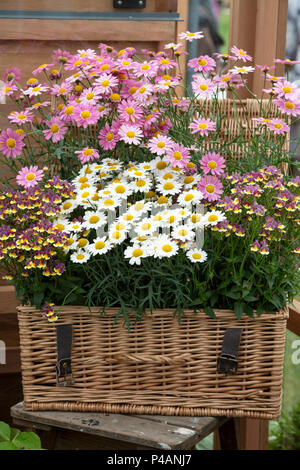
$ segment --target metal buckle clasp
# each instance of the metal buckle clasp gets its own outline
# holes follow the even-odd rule
[[[235,356],[229,355],[230,354],[221,353],[218,359],[217,368],[218,372],[228,374],[236,374],[238,362]]]
[[[71,368],[71,360],[69,359],[62,359],[56,366],[56,381],[58,386],[70,386],[74,384],[74,380]]]

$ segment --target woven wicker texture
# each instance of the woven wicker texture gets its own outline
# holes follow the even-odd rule
[[[73,327],[72,367],[75,383],[70,387],[57,387],[56,382],[55,367],[57,358],[56,337],[56,327],[45,320],[41,312],[29,307],[19,307],[19,319],[24,401],[25,410],[36,410],[101,411],[106,412],[201,416],[226,416],[278,419],[280,415],[283,360],[287,312],[283,311],[275,315],[266,314],[254,319],[244,316],[239,322],[232,311],[220,310],[216,312],[217,319],[211,319],[201,312],[187,311],[180,326],[173,316],[173,310],[160,310],[147,315],[129,331],[112,323],[117,309],[110,309],[102,316],[99,308],[71,307],[62,307],[58,323],[71,323]],[[243,331],[238,360],[238,373],[234,375],[225,375],[217,372],[217,358],[221,350],[225,330],[229,327],[242,327]]]

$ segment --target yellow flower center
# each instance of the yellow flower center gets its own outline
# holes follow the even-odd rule
[[[193,194],[186,194],[184,198],[184,200],[188,202],[189,201],[190,201],[194,198]]]
[[[50,129],[53,134],[56,134],[59,130],[59,126],[55,124],[53,124]]]
[[[165,147],[165,142],[161,141],[157,143],[157,147],[161,149]]]
[[[27,117],[23,114],[20,114],[16,117],[19,119],[23,119]]]
[[[143,252],[143,250],[139,248],[138,248],[134,250],[133,249],[132,256],[137,258],[138,257],[142,256]]]
[[[193,259],[200,260],[202,258],[201,254],[197,253],[195,253],[192,255]]]
[[[15,139],[11,138],[8,138],[6,142],[8,147],[10,148],[14,148],[16,147],[16,143]]]
[[[32,84],[37,82],[37,79],[32,77],[27,80],[27,84],[32,85]]]
[[[81,92],[83,90],[83,86],[79,84],[78,84],[74,86],[74,90],[77,92]]]
[[[120,223],[116,225],[116,228],[118,231],[123,230],[125,229],[125,225],[121,223]]]
[[[135,136],[135,133],[133,131],[129,131],[126,133],[127,137],[132,138],[136,137]]]
[[[126,111],[127,114],[132,115],[134,113],[134,109],[131,107],[126,107],[125,111]]]
[[[126,189],[125,186],[121,185],[117,185],[115,189],[116,193],[121,194],[123,194],[124,193]]]
[[[150,68],[149,64],[143,64],[141,67],[142,70],[148,70]]]
[[[180,152],[176,151],[175,153],[174,151],[173,157],[175,160],[180,161],[182,158],[182,154]]]
[[[201,83],[199,87],[202,91],[206,91],[208,87],[206,84],[202,83],[202,85]]]
[[[198,125],[198,128],[203,130],[204,129],[208,128],[207,127],[207,124],[206,123],[202,123]]]
[[[32,90],[33,91],[39,91],[40,89],[40,88],[38,85],[37,87],[33,87]]]
[[[81,254],[79,254],[75,257],[79,260],[83,260],[85,257],[85,255]]]
[[[76,66],[80,66],[82,63],[82,61],[80,60],[76,60],[78,61],[75,61],[73,65]]]
[[[73,112],[74,108],[73,106],[69,106],[65,108],[64,113],[67,115],[71,115]]]
[[[94,149],[87,148],[89,149],[85,149],[83,152],[83,153],[85,156],[89,156],[92,155],[94,151],[92,150]]]
[[[80,114],[83,119],[86,119],[90,117],[91,115],[90,111],[86,110],[85,110],[80,113],[82,114]]]
[[[104,203],[105,206],[110,206],[114,205],[114,201],[111,199],[106,199]]]
[[[132,87],[129,89],[129,92],[132,96],[138,89],[138,87]]]
[[[167,198],[164,196],[160,196],[157,201],[159,205],[160,204],[164,204],[168,202],[168,198]]]
[[[114,136],[115,135],[111,132],[110,132],[106,134],[106,140],[109,142],[113,140]]]
[[[70,202],[65,202],[63,205],[63,209],[66,210],[70,209],[72,207],[72,203]]]
[[[191,218],[191,221],[194,223],[199,222],[201,217],[199,217],[201,216],[197,214],[193,214]]]
[[[142,187],[146,185],[146,181],[144,180],[138,180],[136,183],[136,184],[138,187]]]
[[[151,224],[148,222],[144,223],[143,223],[141,227],[142,229],[143,230],[149,230],[151,228]]]
[[[206,192],[211,193],[212,193],[216,190],[215,189],[214,185],[210,184],[208,184],[205,189],[206,189]]]
[[[163,65],[167,65],[171,62],[167,59],[163,59],[159,62]]]
[[[184,183],[187,184],[189,184],[193,182],[194,181],[194,177],[192,176],[188,176],[184,179]]]
[[[161,161],[157,163],[156,168],[160,170],[161,170],[165,169],[167,165],[166,162],[162,161]]]
[[[274,126],[275,128],[280,129],[283,127],[282,124],[278,123],[277,122]]]
[[[217,166],[216,162],[212,160],[210,162],[209,160],[208,167],[211,169],[215,169]]]
[[[163,188],[166,190],[170,190],[174,188],[174,184],[172,182],[168,182],[164,184]]]
[[[65,88],[61,88],[57,91],[59,91],[59,93],[65,93],[67,90]]]
[[[112,95],[111,93],[110,99],[113,101],[120,101],[121,98],[119,94],[117,93],[113,93]]]
[[[129,221],[130,221],[135,217],[131,214],[127,214],[125,215],[124,216],[124,220]]]
[[[222,81],[226,82],[230,80],[231,77],[229,76],[224,76],[222,79]]]
[[[202,58],[203,59],[198,60],[198,64],[202,66],[206,65],[207,64],[207,60],[206,60]]]
[[[171,252],[172,250],[172,246],[168,244],[166,244],[162,246],[162,250],[167,253]]]
[[[284,103],[284,105],[287,109],[291,109],[290,110],[295,108],[295,104],[289,101],[288,101]]]
[[[142,94],[146,91],[146,87],[142,86],[144,87],[142,87],[139,89],[139,93]]]
[[[208,220],[210,222],[214,222],[218,220],[218,216],[214,214],[210,214],[212,215],[209,215]]]
[[[108,65],[110,64],[104,64],[99,68],[103,71],[108,70],[110,66]]]
[[[195,166],[196,165],[192,162],[188,162],[187,164],[187,168],[190,169],[194,168]]]
[[[194,37],[195,35],[195,33],[188,33],[187,36],[190,37]]]
[[[179,233],[180,236],[186,236],[188,233],[189,232],[185,229],[180,229],[178,233]]]
[[[239,54],[244,56],[245,54],[246,53],[242,50],[238,50]]]
[[[284,86],[282,89],[283,92],[286,93],[291,93],[292,91],[291,87],[287,86]]]
[[[37,176],[33,173],[28,173],[25,178],[25,179],[29,181],[33,181],[36,177]]]
[[[103,80],[101,84],[102,87],[106,87],[109,86],[110,83],[109,80]]]
[[[93,92],[89,92],[86,96],[87,101],[88,100],[92,100],[94,97],[94,93]]]
[[[102,241],[97,241],[95,244],[95,249],[100,250],[104,248],[105,247],[105,243]]]
[[[65,227],[64,225],[59,223],[59,224],[56,225],[55,228],[60,231],[63,231]]]
[[[112,233],[112,238],[118,239],[121,238],[122,235],[121,234],[119,231],[115,231],[117,232]]]
[[[86,246],[88,241],[86,241],[88,240],[84,238],[80,238],[78,241],[78,247],[82,248]]]
[[[95,224],[100,220],[98,216],[94,215],[89,218],[89,223],[94,224]]]

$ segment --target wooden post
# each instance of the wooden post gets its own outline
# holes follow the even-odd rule
[[[286,35],[288,4],[288,0],[231,0],[230,5],[230,20],[229,43],[229,49],[234,45],[246,50],[253,58],[253,64],[273,66],[276,58],[285,59]],[[258,70],[248,76],[248,85],[252,92],[261,95],[262,85],[263,83],[260,70]],[[278,64],[272,73],[280,76],[284,74],[284,69],[282,65]],[[245,89],[243,98],[250,97]]]

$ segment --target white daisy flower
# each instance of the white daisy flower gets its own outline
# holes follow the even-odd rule
[[[177,254],[179,248],[177,244],[169,237],[165,235],[161,235],[157,237],[156,243],[156,247],[154,257],[161,258],[167,257],[171,257]]]
[[[70,235],[67,241],[67,247],[64,248],[64,251],[67,252],[71,251],[72,250],[76,249],[78,239],[77,236],[72,235],[71,237]]]
[[[140,200],[131,206],[127,212],[130,214],[134,214],[136,216],[140,216],[145,214],[149,211],[151,210],[152,204],[151,202],[144,202],[144,200]]]
[[[80,222],[76,221],[72,221],[74,222],[70,222],[68,227],[68,231],[71,232],[77,233],[82,231],[83,230],[83,226]]]
[[[175,181],[168,180],[163,183],[158,183],[157,186],[157,191],[163,195],[164,196],[171,195],[175,195],[179,193],[182,187],[183,186]]]
[[[53,228],[57,230],[67,232],[68,230],[69,224],[69,220],[67,219],[61,218],[57,218],[57,219],[53,221]]]
[[[201,175],[187,175],[183,180],[184,185],[185,189],[191,189],[196,186],[197,186],[197,184],[200,180],[201,179]]]
[[[188,225],[184,225],[180,224],[173,228],[172,233],[172,238],[179,240],[183,242],[190,241],[194,239],[196,234],[193,230],[192,226]]]
[[[113,182],[109,187],[109,189],[111,189],[112,194],[115,195],[120,198],[126,198],[130,195],[131,195],[133,191],[129,184],[128,183],[123,181],[118,181],[120,182]]]
[[[129,222],[121,221],[118,220],[114,222],[109,226],[109,231],[118,231],[127,233],[130,229],[131,228],[131,224]]]
[[[77,206],[78,205],[76,199],[69,199],[64,201],[61,207],[61,213],[66,214],[71,213]]]
[[[142,192],[144,193],[149,192],[152,187],[153,183],[149,178],[140,178],[142,179],[137,179],[131,182],[130,184],[130,188],[135,192]]]
[[[163,227],[167,227],[174,226],[178,224],[182,221],[182,217],[179,213],[177,209],[173,209],[175,210],[171,210],[163,211],[162,214],[163,219],[161,224]]]
[[[134,213],[126,212],[118,218],[118,220],[120,223],[123,222],[128,224],[132,224],[135,220],[136,217]]]
[[[87,238],[82,237],[82,238],[77,239],[76,246],[77,249],[82,249],[86,250],[88,248],[89,244],[89,242]]]
[[[199,202],[199,201],[203,199],[203,193],[198,190],[189,190],[187,191],[183,191],[178,198],[178,202],[180,205],[187,206],[191,204],[195,204]]]
[[[192,227],[196,228],[200,228],[204,226],[204,220],[205,222],[204,215],[200,213],[193,213],[188,217],[187,221]]]
[[[88,261],[90,257],[90,254],[87,252],[83,250],[78,250],[71,255],[70,260],[74,262],[75,263],[80,263],[80,264],[84,263]]]
[[[102,212],[88,211],[87,211],[84,216],[84,221],[82,225],[85,228],[90,229],[92,228],[96,229],[106,224],[107,220],[107,218]]]
[[[213,226],[226,219],[225,215],[220,211],[215,210],[211,210],[213,211],[207,212],[204,216],[204,225],[209,225]]]
[[[147,254],[144,247],[143,247],[139,245],[135,245],[127,247],[124,253],[125,258],[129,258],[129,263],[132,265],[136,264],[139,265],[141,264],[141,259],[148,255]]]
[[[157,173],[162,172],[160,171],[166,170],[166,168],[170,166],[167,157],[163,157],[159,156],[152,160],[151,159],[152,170],[153,170]]]
[[[109,239],[111,243],[116,244],[120,244],[124,241],[127,236],[127,234],[125,231],[113,230],[109,230]]]
[[[107,253],[112,247],[111,243],[110,243],[106,237],[99,237],[95,239],[94,239],[92,243],[88,246],[88,250],[92,255],[103,254]]]
[[[140,221],[140,222],[136,224],[135,229],[136,233],[139,235],[147,235],[151,234],[157,230],[158,224],[158,223],[154,221],[150,218],[145,218]]]
[[[111,197],[106,197],[108,198],[101,199],[98,201],[98,205],[99,209],[107,211],[108,210],[113,211],[118,207],[119,207],[121,203],[121,199],[116,197],[117,196],[112,195]]]
[[[198,249],[194,248],[196,249],[191,249],[186,252],[186,255],[191,262],[195,263],[200,262],[200,263],[205,262],[207,258],[207,254],[204,250]]]

